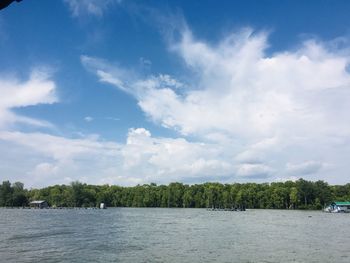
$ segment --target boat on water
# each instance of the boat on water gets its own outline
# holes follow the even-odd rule
[[[211,208],[207,208],[208,211],[246,211],[245,207],[231,208],[217,208],[213,207]]]
[[[335,213],[350,213],[350,202],[334,202],[332,203],[324,209],[324,212]]]

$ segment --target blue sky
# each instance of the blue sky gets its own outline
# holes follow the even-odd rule
[[[69,183],[75,180],[96,184],[109,184],[132,185],[152,182],[163,183],[174,181],[197,183],[208,181],[233,182],[264,182],[294,180],[301,177],[311,180],[325,180],[331,183],[348,183],[347,157],[350,153],[350,70],[349,19],[350,3],[346,1],[187,1],[64,0],[60,1],[24,0],[0,11],[0,176],[1,180],[21,181],[30,187]]]

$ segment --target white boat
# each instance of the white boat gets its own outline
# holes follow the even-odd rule
[[[335,213],[350,213],[350,202],[334,202],[332,203],[324,209],[324,212]]]

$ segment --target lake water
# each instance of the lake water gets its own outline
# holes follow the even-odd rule
[[[243,212],[208,211],[202,209],[111,208],[106,210],[46,210],[0,209],[0,262],[194,262],[350,262],[350,214],[330,214],[321,212],[269,210],[250,210]]]

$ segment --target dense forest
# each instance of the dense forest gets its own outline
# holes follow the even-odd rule
[[[231,184],[209,183],[189,185],[176,182],[165,185],[147,184],[130,187],[124,187],[113,185],[89,185],[78,182],[74,182],[69,185],[57,185],[39,189],[25,189],[23,183],[17,182],[12,184],[8,181],[4,181],[0,186],[0,206],[13,207],[28,206],[29,202],[35,200],[46,200],[51,207],[95,207],[102,202],[111,207],[168,207],[201,208],[237,208],[241,207],[250,208],[293,209],[320,209],[332,201],[350,201],[350,183],[345,185],[330,185],[323,181],[312,182],[300,179],[294,182],[290,181],[258,184],[254,183],[237,183]]]

